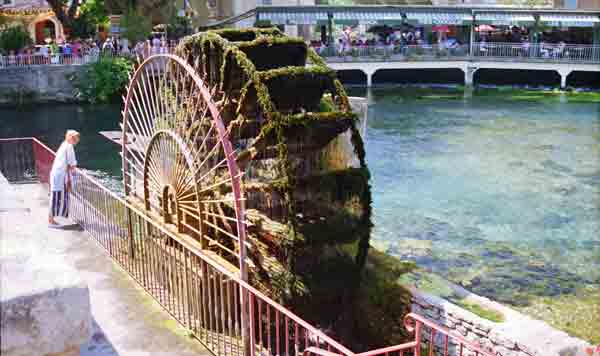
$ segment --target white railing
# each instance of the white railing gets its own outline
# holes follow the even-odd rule
[[[487,58],[497,60],[510,60],[544,62],[575,62],[600,63],[600,46],[573,44],[565,45],[549,44],[497,43],[475,42],[472,48],[466,44],[454,46],[428,45],[416,45],[404,46],[398,45],[326,47],[327,46],[314,47],[318,54],[325,58],[329,62],[357,62],[380,61],[407,61],[442,60],[481,60]]]
[[[473,44],[472,57],[481,57],[498,59],[499,58],[506,58],[523,60],[569,62],[600,62],[600,46],[596,45],[566,44],[536,44],[514,43],[493,43],[479,42]]]
[[[381,60],[404,61],[432,59],[466,58],[469,54],[469,45],[446,46],[436,45],[408,45],[404,46],[398,45],[381,45],[379,46],[357,46],[335,47],[315,47],[315,51],[330,62],[338,62],[377,61]]]
[[[15,67],[41,66],[62,65],[82,65],[98,61],[101,58],[118,56],[123,57],[135,57],[139,54],[133,51],[125,52],[102,51],[102,52],[75,55],[71,54],[44,54],[40,53],[32,54],[0,55],[0,68]],[[143,51],[140,55],[144,58],[159,52],[151,49]],[[165,50],[169,53],[173,53],[175,47],[170,47]],[[160,54],[166,51],[161,49]]]

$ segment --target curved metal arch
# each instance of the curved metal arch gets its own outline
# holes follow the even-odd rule
[[[228,133],[222,121],[219,108],[213,99],[211,92],[205,83],[195,71],[193,67],[180,57],[170,54],[157,54],[149,57],[140,63],[130,78],[126,96],[123,98],[125,106],[123,113],[122,138],[123,176],[126,196],[132,195],[129,168],[131,164],[127,159],[131,149],[128,145],[135,143],[139,151],[145,151],[137,155],[145,154],[150,144],[151,138],[145,135],[128,135],[134,126],[139,126],[134,130],[147,133],[152,133],[152,128],[133,121],[133,116],[140,117],[144,116],[145,120],[153,120],[147,106],[166,104],[156,103],[166,99],[158,94],[148,93],[148,88],[156,90],[156,84],[151,78],[147,84],[143,75],[148,75],[149,68],[154,76],[163,75],[173,68],[177,68],[179,77],[184,76],[192,82],[195,90],[200,95],[199,99],[206,103],[205,111],[209,112],[218,136],[218,140],[223,150],[231,180],[231,185],[233,197],[233,202],[236,218],[236,228],[239,241],[239,266],[242,279],[247,281],[246,252],[246,235],[245,212],[241,187],[240,171],[235,159]],[[193,158],[196,153],[192,145],[187,145]],[[131,136],[131,141],[127,140]]]
[[[151,211],[149,174],[151,173],[151,160],[153,157],[153,152],[165,145],[165,140],[170,140],[175,143],[174,152],[177,157],[172,157],[175,161],[175,165],[171,163],[170,168],[186,169],[191,172],[195,172],[196,168],[191,152],[180,136],[171,130],[158,130],[151,139],[148,145],[144,161],[143,181],[144,187],[144,205],[146,210]],[[177,182],[165,182],[161,192],[163,204],[162,211],[165,223],[171,223],[169,216],[169,210],[170,195],[177,195]],[[177,223],[176,224],[179,232],[183,232],[183,227],[181,223],[183,219],[180,212],[179,206],[179,202],[176,198],[174,202],[176,206],[175,209]],[[179,153],[184,158],[185,166],[177,166]],[[199,201],[199,193],[198,184],[193,184],[192,188]],[[201,217],[201,205],[198,201],[197,216]],[[183,172],[175,172],[175,177],[185,173]],[[202,226],[199,230],[202,231]]]

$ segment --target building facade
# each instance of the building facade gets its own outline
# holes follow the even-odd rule
[[[45,0],[0,0],[0,12],[8,21],[5,26],[10,26],[14,24],[20,24],[24,25],[31,37],[34,43],[40,44],[50,40],[64,39],[64,29],[62,24],[56,17],[51,8]]]
[[[555,0],[555,8],[576,9],[596,10],[600,9],[600,0]]]

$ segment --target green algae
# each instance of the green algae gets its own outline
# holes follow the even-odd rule
[[[418,269],[414,269],[411,273],[404,274],[398,279],[398,283],[403,285],[412,286],[426,293],[438,296],[447,299],[457,299],[458,297],[455,292],[450,286],[448,281],[438,275]]]
[[[576,293],[554,297],[541,297],[530,300],[530,305],[517,309],[523,313],[544,321],[556,328],[566,332],[570,335],[584,339],[593,344],[600,344],[600,287],[595,287],[581,288]]]
[[[474,302],[470,301],[462,300],[452,301],[456,304],[478,316],[491,321],[499,323],[504,322],[505,318],[503,314],[497,311]]]
[[[475,88],[473,95],[479,97],[501,97],[506,100],[525,101],[559,102],[566,100],[567,102],[580,103],[600,103],[600,92],[594,91],[587,92],[579,91],[564,91],[556,90],[526,89],[507,87],[500,87],[496,88]]]
[[[600,91],[554,90],[527,88],[518,88],[506,86],[490,87],[476,87],[469,90],[463,86],[439,87],[428,87],[412,85],[405,85],[392,89],[401,91],[402,96],[406,96],[420,100],[429,101],[444,100],[462,100],[467,97],[494,98],[498,98],[505,100],[552,103],[557,102],[584,103],[600,103]],[[386,91],[390,88],[380,89],[373,90],[376,97],[382,91]],[[395,102],[404,102],[403,98],[390,98]]]

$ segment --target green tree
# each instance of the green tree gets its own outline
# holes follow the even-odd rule
[[[80,7],[79,16],[73,20],[71,28],[72,33],[72,37],[78,37],[82,38],[93,37],[96,31],[98,25],[106,25],[109,20],[105,5],[103,0],[89,0]]]
[[[5,30],[0,33],[0,50],[5,54],[12,50],[16,51],[21,49],[33,43],[29,34],[22,25],[17,26],[12,26]]]
[[[124,91],[128,82],[128,75],[134,66],[132,60],[122,57],[101,57],[99,61],[86,65],[82,72],[70,78],[73,82],[79,96],[83,99],[92,103],[99,102],[108,102],[117,100]]]
[[[177,39],[191,34],[192,30],[192,24],[190,18],[187,17],[173,16],[170,22],[167,27],[167,33],[170,39]]]
[[[131,43],[135,43],[139,41],[144,40],[149,36],[152,30],[152,24],[151,19],[141,13],[133,8],[129,8],[127,12],[123,16],[121,19],[121,26],[123,30],[122,36],[128,39]]]
[[[77,18],[79,8],[85,4],[86,0],[71,1],[67,0],[46,0],[52,9],[56,16],[61,22],[65,27],[71,28],[75,19]]]

